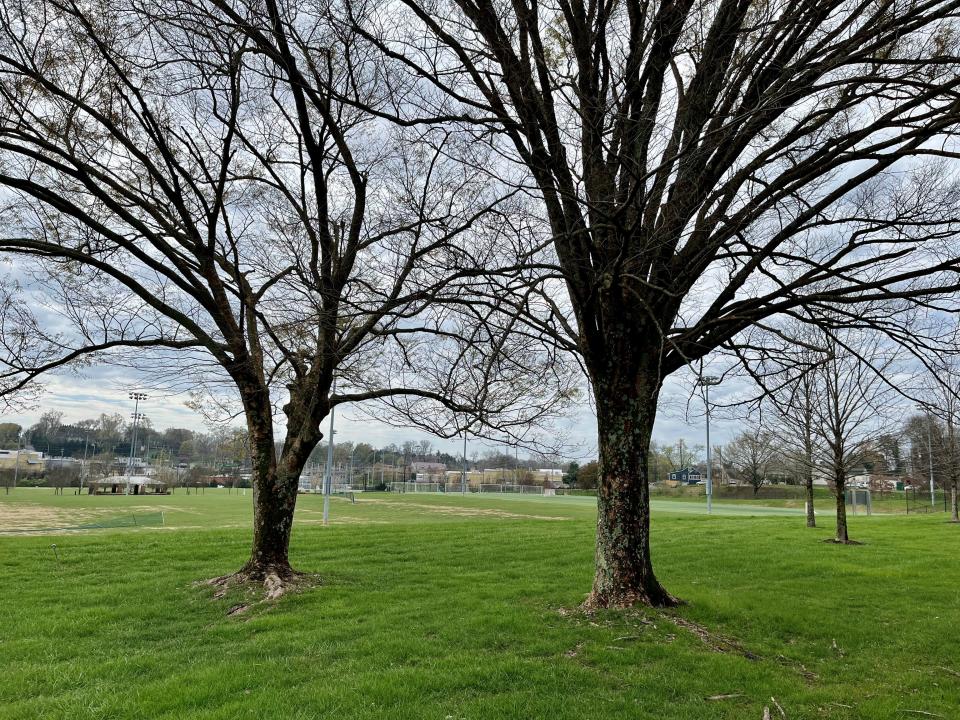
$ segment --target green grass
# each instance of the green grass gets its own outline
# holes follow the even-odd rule
[[[756,718],[775,696],[789,718],[956,718],[960,704],[960,655],[955,640],[960,623],[960,528],[945,524],[944,516],[851,518],[852,535],[867,544],[845,548],[819,542],[833,533],[828,515],[818,530],[806,530],[800,514],[705,516],[654,503],[655,565],[668,588],[688,602],[677,615],[736,641],[758,660],[736,652],[715,652],[690,631],[653,612],[608,612],[589,617],[570,611],[583,599],[592,575],[594,506],[589,499],[366,495],[355,504],[334,498],[332,527],[320,526],[320,497],[301,497],[291,553],[298,568],[323,575],[323,585],[232,617],[225,614],[237,596],[213,600],[209,588],[193,582],[236,569],[249,551],[250,497],[219,492],[151,498],[54,496],[50,490],[23,490],[0,498],[0,524],[24,526],[26,516],[69,522],[164,505],[165,527],[0,536],[0,718],[426,718],[442,720],[504,718]]]

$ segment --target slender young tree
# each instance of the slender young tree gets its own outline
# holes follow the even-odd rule
[[[816,527],[816,519],[814,503],[814,459],[817,450],[813,425],[814,403],[812,378],[805,372],[800,375],[794,387],[788,394],[785,404],[781,405],[780,428],[787,431],[780,439],[787,441],[788,457],[800,471],[805,491],[805,504],[806,526],[812,528]]]
[[[894,360],[877,336],[866,336],[861,332],[845,333],[823,333],[821,337],[824,359],[811,373],[814,398],[813,429],[822,449],[818,464],[831,482],[836,504],[836,532],[834,541],[840,544],[850,544],[846,512],[846,479],[856,467],[860,468],[877,440],[888,428],[891,422],[889,407],[894,390],[890,383]]]
[[[902,2],[695,0],[628,0],[618,3],[523,0],[404,0],[389,4],[344,0],[343,19],[407,76],[390,118],[407,125],[473,127],[479,142],[497,148],[502,161],[492,168],[477,168],[528,192],[537,199],[527,231],[531,261],[545,278],[539,298],[517,297],[532,327],[581,357],[596,404],[600,468],[596,571],[588,606],[671,605],[674,599],[655,577],[650,551],[647,455],[663,379],[720,348],[741,345],[745,328],[808,305],[883,304],[899,297],[920,304],[957,287],[956,205],[952,162],[960,110],[959,2],[912,0]],[[891,329],[897,321],[877,315]]]
[[[434,412],[469,416],[477,425],[490,424],[503,412],[517,425],[536,421],[556,408],[545,356],[530,339],[512,340],[496,302],[472,303],[473,287],[502,264],[503,255],[495,241],[510,210],[497,190],[468,169],[484,155],[449,131],[390,126],[355,107],[393,108],[369,50],[317,8],[267,2],[11,0],[0,9],[0,253],[14,264],[0,304],[3,395],[28,389],[44,374],[97,362],[121,362],[150,372],[150,383],[198,390],[197,405],[215,413],[240,413],[245,418],[253,471],[254,528],[251,555],[238,577],[282,583],[293,575],[288,552],[299,474],[321,436],[321,423],[335,405],[413,395],[431,403]],[[523,382],[518,373],[534,369],[537,383]],[[273,417],[280,416],[286,433],[280,438]]]
[[[955,358],[942,356],[930,370],[925,390],[926,399],[923,404],[928,414],[925,422],[929,431],[929,420],[931,416],[943,423],[943,430],[940,446],[940,464],[944,469],[943,478],[944,489],[949,488],[951,521],[955,523],[960,522],[960,507],[958,507],[958,482],[960,482],[960,446],[958,446],[957,425],[960,420],[960,368]]]
[[[757,427],[741,433],[724,447],[724,454],[728,462],[736,471],[739,479],[745,480],[753,489],[755,496],[767,480],[770,467],[776,457],[776,449],[771,435]]]
[[[779,352],[774,353],[772,367],[760,368],[754,367],[754,376],[764,391],[760,403],[772,409],[775,420],[773,433],[785,451],[785,459],[797,469],[805,489],[806,525],[811,528],[816,527],[814,503],[814,476],[820,452],[814,426],[816,407],[818,401],[816,372],[826,358],[823,349],[817,342],[817,333],[808,325],[794,321],[781,328],[778,334],[782,340]]]

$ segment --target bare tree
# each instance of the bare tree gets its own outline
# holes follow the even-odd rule
[[[875,442],[891,424],[889,404],[896,391],[890,384],[894,358],[878,337],[855,332],[841,335],[823,333],[821,341],[825,358],[812,373],[815,399],[813,418],[814,434],[822,447],[818,464],[831,483],[836,502],[836,543],[849,544],[845,499],[846,481],[852,470],[863,465]]]
[[[770,467],[776,456],[776,449],[774,445],[772,436],[758,427],[739,434],[724,447],[724,455],[729,464],[735,469],[739,478],[744,480],[753,487],[754,496],[767,481]]]
[[[943,424],[944,430],[939,444],[941,459],[938,464],[944,469],[943,487],[950,490],[950,509],[952,522],[960,522],[960,508],[958,508],[958,481],[960,481],[960,451],[957,426],[960,421],[960,367],[954,357],[941,357],[931,370],[927,379],[924,406],[928,414],[925,431],[931,432],[929,425],[930,417],[936,418]]]
[[[78,468],[72,467],[66,467],[60,466],[48,468],[45,472],[45,479],[47,485],[54,488],[55,494],[62,495],[64,488],[79,482],[80,474]]]
[[[510,323],[495,303],[471,303],[472,289],[505,261],[494,241],[504,225],[503,197],[468,169],[484,149],[465,145],[451,131],[393,127],[353,107],[392,108],[370,58],[351,33],[328,23],[322,12],[272,2],[126,1],[88,4],[64,0],[13,0],[0,7],[0,117],[1,253],[15,262],[24,292],[45,297],[43,314],[9,283],[2,299],[2,395],[30,388],[41,375],[93,362],[131,364],[163,387],[196,389],[195,406],[219,418],[244,415],[253,467],[254,529],[251,556],[238,578],[287,580],[292,574],[288,552],[299,473],[321,436],[321,422],[335,405],[413,395],[478,427],[519,405],[512,422],[528,424],[550,415],[561,400],[543,367],[553,360],[526,339],[524,372],[536,367],[538,383],[522,383],[517,366],[503,367],[495,361]],[[468,397],[464,374],[482,377],[483,398]],[[430,369],[443,368],[443,383],[419,370],[431,356]],[[286,433],[278,445],[273,417],[282,412]]]
[[[745,2],[741,0],[628,0],[620,3],[465,0],[408,0],[387,4],[347,0],[346,19],[408,77],[392,117],[409,125],[471,127],[504,158],[489,174],[537,193],[532,222],[518,229],[544,279],[539,294],[517,293],[531,327],[582,357],[596,404],[601,465],[595,578],[588,606],[669,605],[675,601],[656,579],[650,557],[647,453],[664,378],[720,347],[742,347],[742,331],[766,319],[810,305],[883,304],[899,297],[919,304],[955,288],[957,200],[952,169],[944,163],[956,157],[953,138],[960,119],[957,2]],[[896,313],[870,313],[873,320],[896,332]]]
[[[816,527],[814,503],[814,475],[819,455],[818,436],[815,432],[814,423],[816,405],[819,400],[816,394],[816,372],[824,360],[823,348],[817,343],[818,334],[808,325],[792,322],[779,330],[786,341],[782,352],[776,355],[774,367],[760,372],[761,384],[766,392],[760,403],[771,407],[776,419],[773,432],[785,450],[785,459],[795,467],[805,488],[806,502],[806,526]]]

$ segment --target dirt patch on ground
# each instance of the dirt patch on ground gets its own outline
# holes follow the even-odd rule
[[[50,507],[25,503],[5,503],[0,505],[0,533],[9,532],[15,533],[32,532],[71,527],[96,519],[101,514],[94,510],[82,510]]]
[[[90,508],[74,508],[52,507],[30,503],[2,503],[0,507],[0,534],[40,534],[65,530],[82,532],[95,528],[84,528],[79,526],[87,525],[110,518],[130,516],[153,515],[160,512],[181,511],[178,507],[166,505],[150,505]]]
[[[299,508],[296,511],[295,522],[306,525],[323,525],[322,510],[303,509]],[[329,524],[350,524],[354,525],[377,524],[390,524],[389,520],[339,516],[334,514],[329,519]]]
[[[358,499],[358,502],[383,504],[401,508],[410,508],[437,514],[456,517],[487,517],[505,519],[529,519],[561,521],[570,519],[565,517],[516,513],[498,509],[439,505],[403,502],[377,499]]]

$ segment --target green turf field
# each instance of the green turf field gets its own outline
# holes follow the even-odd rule
[[[438,720],[504,718],[755,718],[768,706],[772,717],[803,718],[960,718],[960,557],[960,531],[940,515],[851,518],[851,533],[863,546],[839,547],[819,542],[833,534],[826,502],[816,530],[807,530],[797,508],[725,506],[712,518],[687,501],[654,500],[655,564],[668,588],[689,602],[673,616],[649,612],[607,612],[588,617],[574,611],[589,587],[592,570],[594,502],[591,498],[467,497],[371,494],[332,501],[332,526],[321,526],[321,497],[301,497],[291,554],[299,569],[323,575],[324,585],[228,617],[239,597],[211,598],[211,588],[193,583],[238,568],[248,552],[251,497],[218,491],[152,498],[55,495],[48,489],[21,489],[0,498],[0,587],[0,718],[429,718]],[[122,515],[163,511],[164,526],[33,533],[38,528],[73,527]]]

